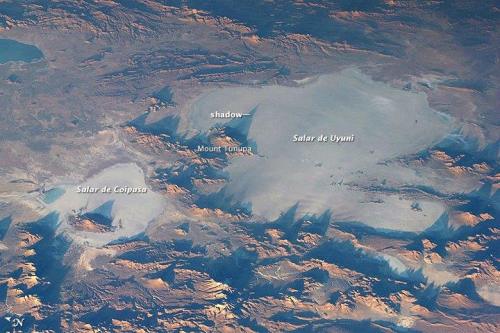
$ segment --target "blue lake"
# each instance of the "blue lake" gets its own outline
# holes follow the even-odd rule
[[[44,193],[42,199],[46,204],[50,204],[54,202],[65,193],[65,190],[61,188],[53,188]]]
[[[26,44],[9,39],[0,39],[0,64],[2,64],[11,61],[17,61],[30,62],[39,60],[43,58],[43,54],[40,49],[32,45]]]

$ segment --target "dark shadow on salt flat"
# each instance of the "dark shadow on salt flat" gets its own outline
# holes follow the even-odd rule
[[[156,122],[151,123],[147,124],[148,113],[145,113],[129,122],[127,124],[134,127],[138,130],[142,132],[157,135],[166,134],[175,138],[179,124],[179,118],[175,116],[168,116],[161,119]]]
[[[323,236],[325,235],[331,220],[331,214],[330,210],[327,210],[322,214],[318,216],[314,214],[307,214],[301,217],[296,217],[299,205],[299,203],[297,203],[280,216],[277,220],[268,224],[268,227],[275,227],[285,232],[285,238],[293,242],[296,242],[298,237],[299,232],[306,232],[315,233]]]
[[[436,222],[422,232],[422,236],[431,236],[435,239],[437,238],[446,239],[450,237],[450,234],[449,217],[447,213],[443,213],[436,221]]]
[[[255,106],[249,113],[248,111],[249,116],[244,116],[241,118],[235,118],[223,125],[218,125],[224,127],[224,133],[228,136],[234,139],[240,143],[240,146],[244,146],[251,147],[252,153],[258,155],[258,147],[256,141],[249,138],[249,132],[252,125],[252,121],[255,114],[257,110],[258,106]]]
[[[145,241],[145,242],[149,241],[149,237],[144,233],[146,232],[140,232],[139,234],[133,235],[129,237],[121,237],[115,240],[110,241],[107,245],[114,245],[123,244],[136,241]]]
[[[323,260],[337,265],[341,267],[350,269],[367,275],[380,277],[380,281],[375,282],[373,286],[381,295],[389,296],[391,290],[395,292],[405,289],[412,289],[416,285],[427,281],[421,270],[416,270],[406,269],[403,271],[399,271],[391,266],[387,259],[369,254],[353,246],[351,242],[330,240],[312,250],[304,256],[305,259],[312,258]]]
[[[483,301],[483,300],[476,291],[476,288],[473,280],[469,278],[463,278],[456,282],[450,282],[447,284],[447,288],[454,292],[456,292],[466,296],[470,299],[474,301],[483,303],[487,304],[489,304]]]
[[[453,231],[449,225],[449,217],[447,213],[443,213],[436,221],[436,222],[424,231],[416,236],[411,243],[404,247],[408,250],[412,250],[423,251],[422,239],[427,239],[431,241],[438,246],[433,250],[440,255],[445,256],[447,255],[447,251],[445,248],[447,242],[453,239]]]
[[[500,191],[493,191],[493,184],[490,182],[486,182],[482,187],[477,190],[469,193],[466,198],[470,201],[468,203],[460,207],[460,209],[470,212],[474,214],[478,214],[488,212],[494,216],[498,216],[500,209]]]
[[[447,136],[435,146],[435,148],[443,151],[448,155],[455,158],[460,156],[459,165],[469,167],[476,163],[486,162],[494,167],[498,167],[498,155],[500,151],[500,141],[491,143],[480,149],[480,142],[476,139],[469,137],[465,137],[457,131],[454,132]]]
[[[432,283],[422,290],[415,290],[414,294],[416,298],[416,304],[423,306],[432,311],[436,309],[437,303],[437,299],[439,295],[441,287],[437,286]]]
[[[90,212],[83,214],[82,216],[89,219],[98,224],[108,227],[113,227],[112,208],[115,200],[109,200],[97,208]]]
[[[166,86],[161,89],[153,94],[153,97],[157,98],[160,102],[170,106],[175,105],[175,103],[173,101],[173,94],[169,86]]]
[[[312,214],[299,217],[296,216],[298,211],[299,203],[296,203],[284,212],[276,220],[269,222],[241,222],[240,225],[241,225],[252,234],[252,236],[258,240],[262,240],[268,237],[265,233],[268,228],[277,229],[282,231],[285,233],[284,238],[292,242],[297,242],[298,234],[301,232],[305,232],[317,234],[323,236],[326,234],[331,220],[331,214],[330,210],[326,210],[323,214],[319,215]]]
[[[423,250],[421,241],[425,238],[428,239],[437,245],[434,251],[445,258],[448,254],[446,247],[447,242],[451,241],[455,242],[480,234],[486,237],[493,235],[491,229],[499,227],[498,218],[499,214],[498,207],[500,195],[497,190],[492,196],[492,186],[491,182],[486,182],[482,187],[475,191],[463,195],[463,200],[468,202],[455,208],[459,211],[469,212],[475,215],[486,213],[492,216],[494,219],[483,221],[473,226],[466,226],[466,225],[455,227],[449,225],[449,216],[444,214],[431,226],[414,238],[414,241],[405,248],[419,251]],[[471,257],[477,260],[483,260],[492,256],[491,249],[500,244],[500,241],[492,240],[488,246],[471,254]]]
[[[242,225],[248,230],[252,233],[252,236],[259,240],[263,239],[266,229],[271,228],[276,228],[283,231],[287,234],[288,239],[292,234],[296,234],[300,228],[300,224],[298,224],[296,216],[299,205],[299,203],[297,203],[281,213],[281,214],[276,220],[269,222],[258,223],[252,222],[245,222],[239,223]],[[296,240],[296,237],[291,237]]]
[[[252,125],[253,117],[258,109],[258,105],[248,112],[249,116],[244,116],[241,118],[235,118],[228,122],[223,125],[226,129],[226,134],[237,140],[242,143],[247,143],[250,130]]]
[[[444,305],[437,305],[437,308],[442,311],[451,315],[456,315],[464,317],[464,316],[472,318],[473,317],[479,317],[487,313],[498,313],[498,307],[491,304],[483,299],[477,292],[476,286],[473,280],[469,278],[465,278],[455,282],[449,282],[446,286],[451,292],[460,294],[466,296],[467,298],[480,305],[479,307],[473,307],[469,308],[465,307],[459,309],[452,307],[447,307]]]
[[[357,239],[362,239],[367,236],[379,236],[403,240],[409,240],[413,239],[417,237],[418,233],[401,231],[379,228],[375,228],[358,221],[335,221],[334,224],[335,228],[341,231],[347,232],[355,235]]]
[[[302,230],[306,232],[315,233],[324,236],[326,233],[330,224],[332,217],[332,212],[328,209],[322,214],[318,216],[314,214],[312,215],[307,215],[302,218],[303,221],[302,226]]]
[[[115,200],[108,200],[100,206],[96,208],[87,214],[97,214],[102,216],[108,219],[112,219],[112,212],[114,201]]]
[[[290,240],[296,240],[297,235],[300,228],[300,222],[296,220],[296,216],[299,205],[299,203],[294,204],[296,205],[291,206],[288,210],[281,214],[279,218],[269,225],[274,226],[285,232],[286,238]]]

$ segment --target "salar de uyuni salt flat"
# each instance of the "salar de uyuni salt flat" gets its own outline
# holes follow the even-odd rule
[[[373,193],[365,189],[374,185],[389,184],[394,187],[412,184],[434,186],[433,182],[410,168],[390,162],[397,158],[419,153],[437,143],[453,131],[457,125],[450,117],[437,112],[429,107],[425,94],[405,91],[372,80],[353,67],[336,74],[321,76],[310,83],[298,87],[268,86],[257,88],[246,87],[218,89],[205,93],[187,106],[180,126],[187,136],[206,133],[213,127],[231,124],[231,119],[215,119],[209,116],[216,110],[230,110],[234,113],[245,114],[252,113],[250,121],[248,140],[255,143],[257,154],[234,159],[225,170],[229,175],[229,182],[224,191],[231,200],[250,206],[253,213],[273,220],[295,204],[299,205],[299,214],[320,214],[329,209],[337,220],[356,221],[378,228],[406,231],[421,231],[433,224],[447,210],[443,203],[423,198],[417,201],[419,209],[414,209],[416,200],[395,194]]]

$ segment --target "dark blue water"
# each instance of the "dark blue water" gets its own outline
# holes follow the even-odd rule
[[[14,61],[31,62],[39,60],[43,58],[43,54],[40,49],[32,45],[21,43],[14,40],[8,39],[0,39],[0,64],[6,63],[10,61]]]
[[[65,193],[65,190],[61,188],[53,188],[44,193],[42,199],[45,203],[50,204],[54,202]]]

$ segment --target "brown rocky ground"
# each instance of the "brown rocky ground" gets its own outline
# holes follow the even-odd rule
[[[285,331],[356,332],[364,330],[382,332],[409,330],[432,332],[498,332],[498,305],[498,164],[499,7],[492,1],[307,1],[171,1],[131,0],[123,1],[0,1],[1,38],[10,38],[36,45],[44,54],[44,60],[34,63],[9,63],[0,66],[0,316],[10,313],[24,315],[27,325],[57,332],[161,332],[281,332]],[[453,175],[458,181],[467,174],[485,185],[475,193],[450,195],[425,193],[448,201],[453,207],[446,219],[422,234],[390,233],[330,220],[329,215],[305,217],[284,214],[278,221],[257,221],[241,207],[210,207],[199,199],[226,181],[211,174],[229,163],[231,156],[208,156],[199,154],[175,134],[175,117],[194,96],[207,89],[228,85],[297,84],[293,81],[336,70],[356,65],[375,78],[402,89],[425,92],[432,106],[465,122],[462,133],[478,144],[474,152],[437,149],[401,162],[431,168],[438,174]],[[175,201],[178,216],[175,224],[165,217],[151,224],[143,237],[98,248],[86,247],[56,232],[50,217],[37,216],[33,196],[45,183],[78,182],[106,166],[123,161],[136,161],[146,172],[150,186]],[[153,95],[168,85],[174,100],[163,104]],[[93,223],[82,227],[105,233]],[[234,141],[231,137],[215,136],[214,140]],[[190,182],[178,182],[184,175]],[[161,132],[154,124],[163,124]]]

